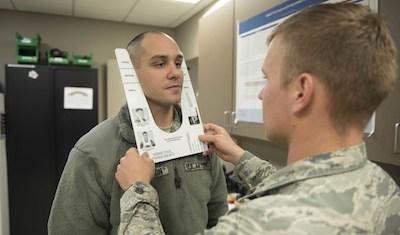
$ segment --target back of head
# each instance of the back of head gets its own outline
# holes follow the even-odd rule
[[[344,132],[349,125],[364,128],[373,112],[378,106],[393,89],[397,74],[397,51],[388,27],[381,17],[362,5],[351,3],[337,3],[335,4],[322,4],[311,7],[298,13],[279,24],[269,38],[269,42],[277,35],[281,36],[284,49],[284,78],[283,85],[285,86],[294,78],[304,72],[314,74],[325,85],[330,97],[330,113],[333,123],[339,132]]]

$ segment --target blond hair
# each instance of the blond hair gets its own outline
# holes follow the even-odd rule
[[[283,86],[287,86],[294,78],[304,72],[312,73],[325,84],[330,97],[330,113],[333,123],[339,132],[343,132],[350,125],[357,125],[361,128],[365,127],[374,111],[393,89],[397,75],[397,51],[389,30],[388,26],[380,16],[372,12],[366,7],[359,4],[349,3],[338,3],[334,4],[320,4],[304,10],[290,17],[278,25],[267,40],[269,44],[277,34],[282,38],[283,52]]]

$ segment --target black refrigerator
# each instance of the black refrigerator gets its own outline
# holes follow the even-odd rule
[[[78,139],[98,123],[98,107],[97,70],[91,68],[57,67],[7,64],[5,71],[6,150],[7,156],[10,221],[10,235],[35,234],[47,234],[47,221],[55,191],[69,152]]]

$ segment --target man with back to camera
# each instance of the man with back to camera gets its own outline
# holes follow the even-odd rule
[[[111,234],[116,234],[120,220],[120,198],[124,192],[120,187],[115,179],[115,172],[120,159],[129,148],[137,146],[132,127],[127,104],[120,111],[117,116],[109,119],[100,124],[79,140],[71,151],[57,190],[50,214],[48,225],[49,234],[59,235],[84,234],[90,235]],[[185,157],[156,164],[157,174],[152,182],[160,197],[160,218],[167,234],[180,234],[185,235],[201,231],[216,224],[217,219],[227,211],[227,191],[224,175],[218,157],[212,156],[205,158],[200,154]],[[130,42],[127,49],[129,53],[155,121],[158,127],[167,132],[173,132],[179,129],[182,119],[181,110],[179,104],[181,97],[183,78],[181,66],[183,59],[180,49],[174,40],[169,36],[160,32],[144,32]],[[187,169],[188,165],[194,164],[201,167]]]
[[[266,136],[270,141],[288,148],[287,166],[270,175],[268,171],[270,165],[235,144],[224,129],[213,124],[206,124],[203,128],[213,134],[199,136],[200,140],[211,144],[207,154],[214,153],[235,165],[234,171],[235,177],[253,187],[250,194],[241,199],[242,205],[230,211],[219,219],[217,225],[203,234],[400,234],[400,189],[387,173],[367,159],[363,131],[374,111],[394,87],[397,69],[397,51],[387,26],[381,18],[363,6],[351,3],[316,5],[290,17],[276,27],[269,38],[269,48],[262,68],[266,83],[259,96],[263,104],[263,118]],[[141,158],[131,149],[120,161],[116,177],[122,188],[127,189],[121,199],[121,222],[119,234],[163,234],[163,229],[157,218],[158,205],[157,194],[150,184],[154,170],[154,162],[145,155]],[[152,224],[139,220],[143,213],[152,218]],[[131,168],[147,169],[140,172],[130,172]]]

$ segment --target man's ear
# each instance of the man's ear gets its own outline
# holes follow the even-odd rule
[[[311,74],[307,73],[302,73],[295,79],[294,84],[295,99],[293,107],[293,111],[296,115],[297,114],[304,111],[305,110],[310,106],[311,102],[314,92],[314,81],[315,77]]]

